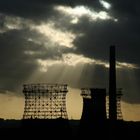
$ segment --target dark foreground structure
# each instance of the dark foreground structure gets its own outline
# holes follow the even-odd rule
[[[81,123],[80,124],[85,126],[86,125],[99,125],[99,124],[103,125],[103,124],[106,120],[107,119],[106,114],[106,89],[92,88],[88,88],[90,89],[83,88],[82,91],[81,95],[83,98],[83,110],[81,119]]]
[[[53,84],[30,84],[24,85],[24,89],[23,92],[25,96],[25,105],[23,119],[18,121],[14,120],[6,120],[0,119],[0,132],[5,138],[8,137],[11,139],[18,135],[19,133],[22,138],[26,139],[30,136],[31,138],[48,139],[54,139],[52,138],[59,139],[83,139],[87,140],[106,139],[112,140],[125,139],[139,139],[140,122],[129,122],[123,121],[122,116],[120,105],[121,95],[121,90],[116,89],[116,76],[115,53],[115,47],[111,45],[110,50],[110,60],[109,83],[109,114],[107,118],[106,105],[106,89],[100,88],[93,88],[83,89],[81,94],[83,98],[83,111],[82,115],[81,120],[68,120],[66,109],[66,104],[65,102],[67,90],[67,85]],[[9,129],[14,128],[16,129]]]
[[[38,138],[40,139],[45,137],[46,139],[51,138],[56,138],[58,139],[63,138],[64,134],[65,135],[70,138],[72,138],[73,135],[72,130],[70,126],[69,121],[66,119],[58,118],[60,119],[36,119],[18,120],[1,120],[0,123],[0,132],[6,139],[6,137],[11,138],[15,138],[15,136],[19,135],[23,137],[21,138],[26,138],[31,136],[33,138]]]
[[[117,98],[116,93],[116,55],[115,46],[111,46],[110,48],[110,52],[109,63],[110,61],[109,65],[110,63],[109,72],[109,119],[113,121],[116,121],[117,119],[117,100],[116,96]]]
[[[111,140],[124,138],[124,139],[128,138],[132,139],[139,138],[140,122],[131,122],[121,121],[111,122],[108,120],[103,124],[100,126],[83,126],[81,129],[80,120],[68,120],[70,121],[62,120],[27,120],[29,121],[21,120],[2,120],[1,118],[0,123],[0,134],[6,138],[15,138],[18,134],[23,138],[28,138],[26,137],[30,136],[33,138],[44,138],[48,139],[48,137],[55,138],[60,139],[58,138],[65,139],[77,139],[81,138],[86,140],[103,138],[106,139],[106,138]]]

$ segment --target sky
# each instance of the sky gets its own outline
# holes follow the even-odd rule
[[[39,0],[1,0],[0,3],[0,117],[9,118],[22,118],[24,106],[24,97],[22,91],[22,85],[25,83],[64,83],[68,84],[69,92],[67,95],[67,107],[69,118],[80,118],[82,110],[82,99],[80,95],[80,89],[84,87],[89,87],[108,88],[108,71],[109,49],[109,45],[116,45],[117,61],[117,88],[123,88],[122,107],[123,115],[125,120],[131,120],[140,121],[140,84],[140,58],[139,54],[140,50],[140,43],[139,39],[140,33],[140,11],[139,6],[140,2],[137,0],[125,0],[121,1],[115,0]]]

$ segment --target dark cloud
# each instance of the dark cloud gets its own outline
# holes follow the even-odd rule
[[[10,15],[13,15],[26,18],[32,19],[37,22],[44,20],[46,21],[48,17],[55,15],[56,17],[57,13],[58,12],[53,11],[52,8],[55,5],[61,5],[72,6],[72,7],[80,4],[81,5],[93,5],[95,9],[98,9],[102,7],[99,2],[98,0],[92,0],[94,1],[86,0],[52,0],[24,0],[20,1],[16,0],[9,1],[11,0],[1,0],[0,3],[0,12],[3,13]]]
[[[0,8],[1,12],[4,13],[8,14],[13,15],[24,17],[25,17],[29,18],[27,17],[33,18],[35,14],[38,17],[42,15],[43,14],[40,14],[45,12],[43,7],[45,6],[41,5],[40,5],[35,2],[34,3],[29,1],[24,0],[20,1],[16,0],[13,1],[8,0],[4,1],[1,1],[0,4],[1,5]]]
[[[55,60],[56,59],[61,59],[63,48],[59,49],[59,46],[53,48],[49,46],[46,47],[44,44],[37,44],[32,41],[28,41],[28,38],[32,37],[34,41],[35,40],[41,40],[41,35],[34,31],[31,32],[29,29],[24,29],[20,30],[13,30],[0,34],[0,68],[1,66],[0,73],[0,89],[11,90],[15,90],[20,86],[21,88],[21,84],[27,80],[35,71],[38,71],[39,66],[36,60],[39,59],[43,59],[41,60],[51,59]],[[31,51],[33,54],[29,55]]]
[[[131,63],[135,63],[139,65],[140,65],[140,59],[139,54],[140,48],[139,50],[140,43],[139,38],[139,34],[140,30],[138,25],[136,30],[135,27],[135,26],[131,24],[125,22],[125,23],[118,21],[118,23],[116,23],[112,21],[101,21],[90,24],[89,24],[88,24],[85,20],[81,21],[80,25],[76,25],[81,27],[82,28],[78,28],[81,32],[85,34],[85,36],[77,38],[74,42],[74,43],[77,47],[77,50],[75,50],[79,53],[81,53],[88,57],[93,57],[98,59],[107,60],[108,60],[109,53],[109,46],[115,44],[117,47],[117,55],[118,61],[126,62]]]
[[[123,96],[122,96],[124,101],[134,104],[139,104],[140,102],[140,94],[139,90],[140,92],[139,83],[140,81],[138,77],[140,77],[140,70],[132,70],[125,69],[121,70],[117,70],[117,87],[124,89],[122,90],[123,92]]]
[[[123,1],[115,0],[106,0],[113,6],[109,10],[104,9],[98,0],[73,0],[69,1],[51,0],[46,1],[44,0],[21,0],[23,1],[15,0],[1,0],[0,3],[0,42],[0,89],[11,90],[15,90],[25,82],[29,80],[32,82],[42,82],[40,81],[49,82],[65,82],[74,87],[79,88],[87,86],[100,87],[107,87],[108,83],[108,70],[102,66],[94,65],[79,65],[75,66],[59,65],[59,64],[50,66],[45,74],[39,71],[39,66],[36,61],[37,59],[46,60],[53,60],[62,59],[62,54],[71,52],[77,54],[83,55],[89,58],[94,58],[105,61],[108,61],[109,50],[109,46],[113,44],[117,45],[117,60],[124,62],[133,63],[140,66],[139,48],[140,44],[139,38],[140,34],[140,26],[139,28],[140,20],[140,11],[138,7],[140,3],[138,0],[121,0]],[[63,31],[70,31],[75,34],[85,34],[82,36],[77,36],[73,43],[77,49],[71,49],[51,43],[50,39],[34,30],[31,30],[29,26],[33,26],[35,22],[39,24],[42,22],[47,23],[48,20],[54,23],[56,28],[58,28]],[[118,19],[118,22],[114,22],[112,19],[108,20],[101,20],[91,21],[88,16],[80,17],[78,24],[71,24],[71,19],[70,15],[65,15],[53,9],[53,5],[65,5],[73,7],[79,5],[85,5],[99,13],[100,10],[106,10],[107,13],[113,17]],[[138,84],[140,82],[138,78],[140,74],[139,70],[133,70],[133,76],[131,71],[121,71],[118,77],[118,86],[124,87],[125,91],[124,100],[129,102],[136,103],[140,103],[139,92],[140,90]],[[11,17],[16,20],[16,17],[20,17],[20,28],[16,29],[8,29],[7,24],[13,22],[10,20],[6,20],[7,16]],[[35,73],[39,73],[35,80],[29,78]],[[32,55],[29,54],[31,51]]]
[[[139,55],[140,49],[139,50],[140,43],[139,39],[140,33],[140,26],[139,28],[140,20],[138,19],[133,20],[119,19],[121,18],[117,17],[114,18],[118,18],[118,22],[113,21],[112,19],[110,20],[101,20],[99,19],[95,21],[91,21],[88,17],[85,16],[80,18],[78,24],[71,24],[71,19],[65,16],[63,18],[62,14],[57,22],[54,22],[57,28],[63,28],[71,31],[77,34],[83,34],[83,36],[78,36],[73,42],[76,47],[75,53],[80,54],[82,54],[87,57],[99,59],[106,61],[108,61],[109,51],[109,46],[112,45],[116,45],[117,49],[117,57],[118,61],[126,62],[135,64],[140,65],[140,59]],[[64,20],[67,18],[69,20]]]
[[[18,31],[14,31],[10,32],[3,34],[0,35],[0,67],[3,69],[0,69],[0,87],[1,89],[12,90],[16,88],[28,77],[29,77],[32,72],[36,69],[37,65],[33,59],[24,55],[24,49],[25,49],[31,44],[27,44],[27,42],[22,37],[22,33],[20,33],[20,35]]]
[[[21,17],[35,19],[36,21],[45,20],[49,17],[53,15],[57,16],[57,12],[54,12],[51,8],[55,5],[60,5],[71,6],[73,7],[79,5],[84,5],[94,9],[95,11],[105,10],[99,1],[99,0],[58,0],[21,0],[23,1],[15,0],[1,0],[0,3],[0,12],[3,13],[10,15],[20,16]],[[130,17],[133,18],[137,18],[140,14],[139,6],[140,2],[137,0],[125,0],[121,1],[115,0],[105,0],[108,2],[112,5],[112,9],[108,10],[111,14],[116,16],[120,18],[129,19]]]
[[[140,1],[136,0],[125,0],[121,1],[115,0],[105,0],[110,3],[111,3],[112,7],[112,9],[111,9],[113,14],[116,14],[117,16],[127,18],[132,17],[132,18],[140,16],[140,12],[139,7]]]

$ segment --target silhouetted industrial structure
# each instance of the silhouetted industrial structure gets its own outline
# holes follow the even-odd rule
[[[139,136],[140,122],[116,121],[117,120],[123,120],[121,109],[121,104],[122,88],[116,88],[116,73],[115,46],[110,46],[110,58],[109,81],[109,95],[106,96],[106,89],[102,88],[81,88],[81,95],[83,98],[83,110],[81,120],[68,120],[66,109],[66,95],[68,91],[66,84],[25,84],[23,87],[23,92],[25,96],[25,106],[24,111],[23,120],[8,120],[0,119],[0,128],[11,128],[11,126],[17,128],[27,128],[21,130],[23,136],[28,133],[29,135],[37,137],[33,134],[38,134],[40,138],[40,136],[46,136],[47,131],[47,137],[54,137],[62,139],[63,133],[70,138],[83,139],[81,138],[90,139],[96,139],[96,136],[99,140],[100,138],[115,139],[125,138],[127,137],[132,139],[137,136]],[[11,137],[13,135],[13,131],[11,135],[7,135]],[[18,133],[14,130],[15,135]],[[34,130],[32,134],[30,130]]]
[[[116,102],[117,106],[116,104],[117,110],[117,120],[123,120],[123,117],[121,109],[121,98],[123,94],[122,93],[122,88],[117,88],[116,97]],[[107,115],[107,119],[109,119],[109,96],[107,96],[106,99],[106,109]]]
[[[110,49],[110,55],[109,62],[110,60],[109,75],[109,119],[113,121],[117,120],[117,105],[116,90],[116,57],[115,46],[111,46]]]
[[[117,90],[117,96],[116,94],[117,98],[117,120],[123,120],[123,117],[121,109],[121,98],[123,94],[122,93],[122,89],[120,88],[118,89]]]
[[[81,94],[81,95],[83,98],[83,110],[82,114],[81,121],[85,121],[89,122],[88,121],[96,123],[97,122],[104,122],[106,119],[106,89],[92,88],[88,88],[90,89],[83,88]]]
[[[68,92],[66,84],[27,84],[23,85],[23,92],[25,96],[25,103],[23,119],[55,119],[59,118],[68,119],[68,118],[66,110],[66,93]]]
[[[91,95],[93,102],[94,110],[93,111],[94,113],[94,117],[97,122],[97,120],[100,121],[105,121],[106,119],[106,89],[102,89],[94,88],[96,89],[91,88],[90,91],[91,91]]]
[[[81,118],[81,122],[84,123],[91,123],[91,121],[92,121],[94,116],[93,113],[94,108],[93,103],[91,97],[91,93],[90,89],[83,88],[82,90],[81,88],[81,95],[83,98],[83,109]]]
[[[81,120],[84,120],[88,122],[94,121],[96,122],[100,121],[104,121],[107,119],[113,120],[114,121],[123,119],[121,109],[121,103],[122,89],[119,88],[118,90],[116,87],[116,61],[115,46],[111,46],[110,49],[110,57],[109,78],[109,96],[106,96],[106,89],[92,88],[83,88],[81,94],[83,98],[83,111],[82,115]]]

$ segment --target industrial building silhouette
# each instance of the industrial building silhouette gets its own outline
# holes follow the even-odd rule
[[[79,138],[92,139],[96,138],[101,139],[99,138],[115,139],[126,138],[126,137],[130,138],[134,138],[135,136],[139,136],[140,123],[132,122],[127,122],[123,120],[121,108],[121,104],[122,88],[116,88],[116,69],[115,46],[110,46],[110,56],[109,79],[109,91],[107,91],[107,88],[95,88],[97,87],[83,88],[81,90],[81,95],[83,99],[83,109],[82,114],[80,120],[68,120],[66,108],[66,95],[68,91],[66,84],[41,84],[43,83],[35,84],[27,84],[23,85],[23,92],[25,96],[25,106],[22,120],[9,120],[11,121],[0,120],[0,128],[13,128],[11,127],[20,128],[24,128],[18,131],[20,134],[26,138],[30,135],[33,138],[37,136],[40,138],[48,137],[60,139],[67,138],[71,139],[74,138],[78,139]],[[17,135],[17,131],[10,131],[13,136]],[[7,129],[3,133],[7,133]],[[65,134],[68,137],[64,137]]]
[[[111,131],[115,136],[118,123],[118,121],[123,120],[121,109],[121,102],[122,90],[121,88],[117,89],[116,86],[116,65],[115,46],[110,46],[109,73],[109,92],[107,95],[107,88],[98,88],[94,87],[86,88],[81,88],[81,95],[83,99],[83,109],[78,129],[76,136],[81,137],[92,137],[92,132],[94,132],[94,136],[97,136],[101,132]],[[66,95],[68,91],[66,84],[54,84],[40,83],[38,84],[27,84],[23,85],[23,92],[25,96],[25,104],[22,125],[23,128],[44,128],[52,136],[54,132],[57,133],[62,132],[68,135],[72,132],[69,123],[66,108]],[[105,136],[108,133],[104,133]],[[117,125],[116,124],[117,121]]]
[[[122,119],[121,107],[120,103],[121,97],[122,94],[120,89],[119,88],[119,93],[117,93],[116,84],[116,61],[115,46],[111,46],[110,48],[109,67],[109,103],[110,104],[106,105],[106,89],[104,88],[84,88],[80,89],[82,90],[81,96],[83,97],[83,110],[81,120],[81,122],[85,124],[86,122],[89,123],[93,122],[95,123],[100,122],[104,122],[108,119],[114,121],[118,119]],[[41,84],[27,84],[23,85],[23,92],[25,96],[25,103],[23,119],[57,119],[59,118],[68,119],[66,109],[66,93],[68,92],[66,84],[43,84],[39,83]],[[109,107],[108,113],[107,111],[107,106]]]
[[[86,123],[86,122],[89,123],[94,122],[92,123],[102,122],[106,120],[106,89],[93,88],[87,89],[83,88],[81,94],[83,98],[83,111],[81,119],[81,123],[82,121]]]
[[[65,84],[52,84],[41,83],[37,84],[27,84],[23,85],[23,92],[25,96],[25,105],[24,110],[23,119],[55,119],[59,118],[68,119],[68,116],[66,110],[66,104],[65,99],[66,101],[66,95],[68,91],[67,89],[67,85]]]

